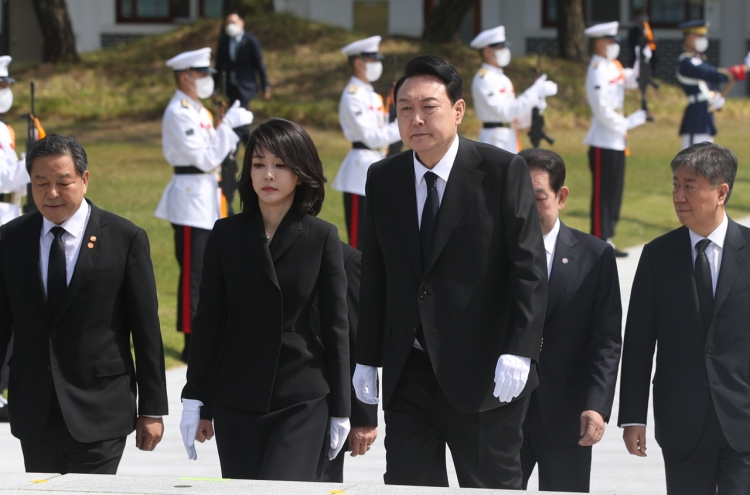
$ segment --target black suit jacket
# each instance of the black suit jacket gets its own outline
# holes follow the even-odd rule
[[[750,230],[730,220],[723,249],[722,259],[714,301],[714,317],[709,329],[704,328],[699,312],[689,231],[682,227],[656,239],[644,247],[633,284],[624,341],[618,424],[638,423],[646,424],[653,355],[657,341],[656,369],[653,381],[656,438],[662,448],[677,453],[690,452],[698,442],[710,407],[714,407],[727,441],[733,449],[743,452],[750,451],[750,280],[749,248]]]
[[[259,76],[261,83],[261,89],[270,88],[262,56],[261,45],[257,38],[245,32],[237,50],[235,61],[232,61],[229,53],[230,39],[225,33],[221,35],[217,47],[215,68],[217,72],[214,77],[216,88],[221,89],[221,73],[225,70],[228,84],[232,70],[236,75],[237,87],[244,100],[250,101],[258,92],[257,80]]]
[[[550,276],[543,336],[543,345],[539,358],[539,385],[536,391],[546,434],[562,443],[577,443],[580,438],[580,414],[586,410],[595,410],[608,419],[611,413],[620,358],[622,313],[618,274],[613,249],[609,244],[588,234],[569,228],[561,222]]]
[[[211,418],[213,401],[260,413],[279,409],[327,395],[331,416],[346,417],[350,415],[350,380],[346,296],[346,282],[340,240],[334,226],[315,217],[290,210],[278,227],[270,246],[266,240],[262,217],[259,212],[251,216],[243,213],[216,222],[206,244],[198,308],[193,325],[186,383],[182,396],[203,401],[202,418]],[[317,295],[320,301],[320,324],[322,341],[317,337],[311,321],[311,309]]]
[[[0,228],[0,362],[4,357],[11,332],[15,334],[9,385],[11,425],[12,433],[21,440],[32,441],[40,436],[46,425],[53,387],[57,395],[65,422],[72,436],[80,442],[94,442],[125,436],[134,430],[136,415],[164,415],[168,413],[163,349],[158,312],[156,289],[147,234],[127,220],[90,204],[91,210],[79,256],[67,292],[63,312],[54,321],[48,306],[39,263],[42,216],[39,212],[30,213],[12,221]],[[136,368],[130,350],[131,336],[137,364]]]
[[[459,136],[459,146],[436,220],[431,257],[423,271],[422,266],[412,151],[408,151],[386,158],[370,167],[366,189],[367,207],[364,234],[357,360],[360,364],[383,367],[383,406],[387,407],[415,338],[417,327],[422,324],[433,368],[443,392],[454,407],[465,413],[475,413],[502,405],[493,395],[495,368],[500,355],[506,353],[538,359],[547,289],[546,257],[528,168],[522,158],[492,146],[471,141]],[[536,370],[533,366],[523,394],[528,394],[537,384]]]

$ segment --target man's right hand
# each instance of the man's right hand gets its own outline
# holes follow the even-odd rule
[[[646,457],[646,427],[641,425],[624,426],[623,439],[627,449],[630,454],[641,457]]]
[[[235,100],[232,106],[227,111],[222,119],[222,123],[227,125],[233,129],[249,125],[253,122],[253,113],[246,109],[240,107],[239,100]]]
[[[376,404],[379,402],[378,395],[378,384],[377,386],[378,374],[376,367],[357,364],[353,375],[352,382],[357,398],[362,402],[368,404]]]

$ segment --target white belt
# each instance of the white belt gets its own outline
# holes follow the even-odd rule
[[[692,95],[688,95],[687,98],[689,104],[693,104],[698,102],[709,101],[709,97],[706,95],[702,93]]]

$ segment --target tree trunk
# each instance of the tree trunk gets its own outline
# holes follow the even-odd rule
[[[427,41],[435,43],[442,43],[450,41],[459,29],[467,13],[476,2],[468,0],[442,0],[437,6],[429,19],[427,19],[423,34],[423,38]]]
[[[585,61],[589,58],[588,42],[584,34],[585,24],[583,9],[583,0],[559,0],[558,7],[558,20],[557,24],[558,36],[559,50],[561,58]]]
[[[76,42],[67,8],[66,0],[33,0],[32,4],[43,35],[43,61],[52,63],[63,62],[78,62],[79,58],[76,47]]]
[[[238,12],[241,16],[256,15],[263,13],[274,13],[274,0],[223,0],[223,16],[225,17],[233,12]]]

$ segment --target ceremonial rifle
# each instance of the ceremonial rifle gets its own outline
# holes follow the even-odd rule
[[[649,60],[647,63],[643,53],[646,47],[649,46],[649,40],[642,34],[639,39],[639,57],[640,61],[639,66],[638,84],[641,95],[641,109],[647,113],[647,121],[651,122],[655,121],[649,110],[647,98],[647,91],[649,86],[652,86],[653,88],[658,90],[660,86],[658,82],[653,79],[652,74],[652,68]]]
[[[46,134],[40,123],[39,119],[36,117],[35,106],[35,84],[32,80],[30,84],[30,112],[21,116],[27,120],[27,129],[26,150],[27,154],[33,144],[40,139],[44,138]],[[32,197],[32,185],[28,183],[27,190],[27,203],[23,208],[23,212],[26,213],[37,209]]]
[[[388,95],[385,105],[385,112],[388,114],[388,123],[395,121],[397,117],[397,112],[396,108],[394,91],[397,80],[398,64],[398,56],[393,55],[391,60],[392,62],[392,77],[390,85],[387,89]],[[390,145],[389,144],[387,155],[388,156],[398,153],[402,151],[403,141],[399,141]]]
[[[219,186],[222,192],[221,203],[221,217],[223,218],[233,211],[231,207],[232,205],[228,203],[227,198],[232,197],[237,189],[237,183],[236,176],[238,171],[238,167],[235,150],[231,150],[222,162],[221,166]],[[221,101],[215,103],[218,107],[218,112],[219,116],[216,127],[220,124],[229,106],[227,102],[228,97],[227,90],[227,76],[226,71],[221,71],[220,81],[222,96]]]
[[[538,148],[543,138],[551,145],[554,144],[554,138],[548,135],[544,130],[545,124],[545,119],[537,106],[532,109],[531,126],[528,135],[534,148]],[[537,65],[534,71],[537,78],[542,75],[541,67],[541,52],[538,52]]]

